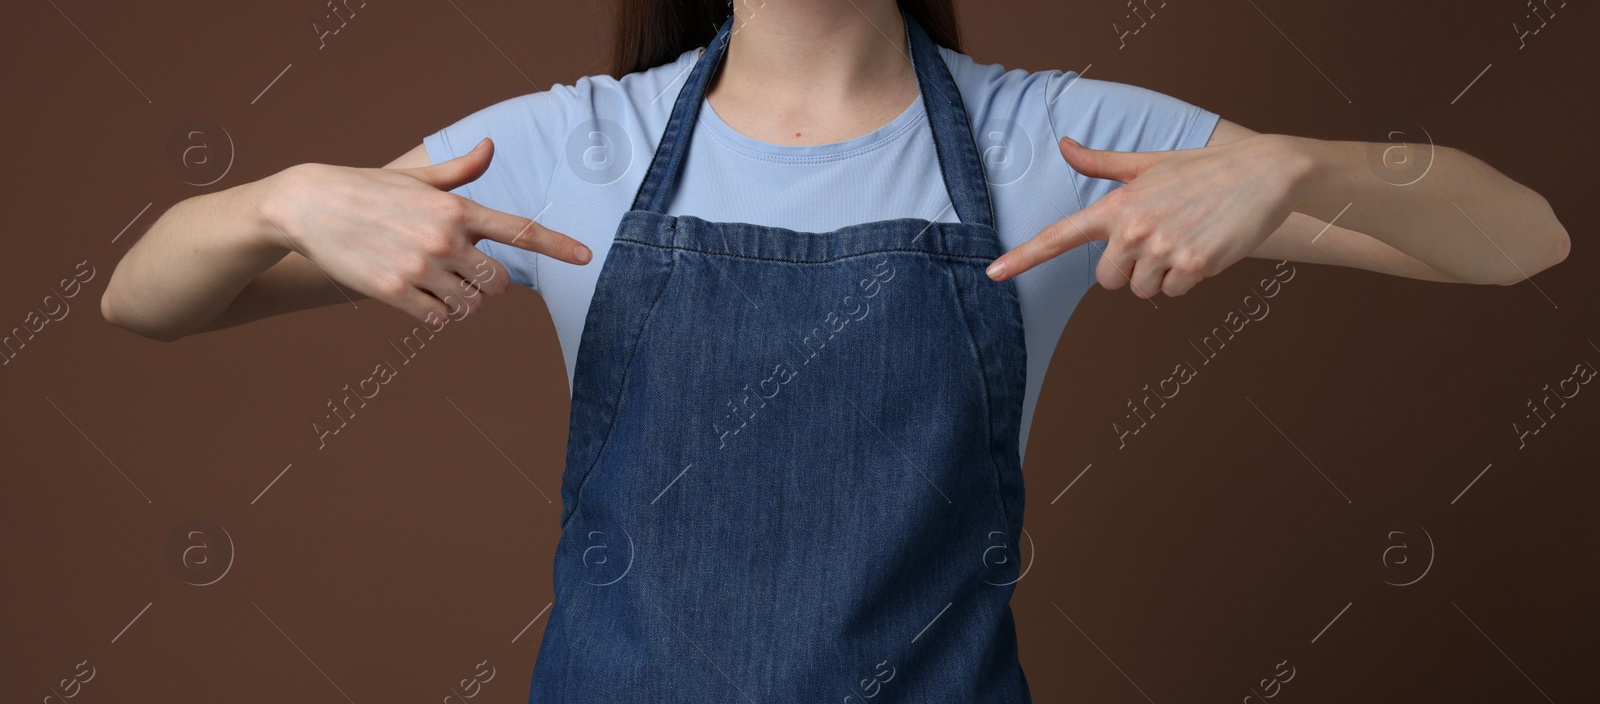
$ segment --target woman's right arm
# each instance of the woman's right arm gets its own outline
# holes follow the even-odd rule
[[[427,322],[465,305],[474,310],[483,303],[480,292],[496,296],[510,285],[506,269],[474,246],[484,237],[576,264],[586,264],[592,254],[575,240],[522,217],[490,209],[448,191],[481,177],[493,156],[493,143],[485,139],[471,153],[433,165],[421,144],[381,169],[302,163],[254,182],[184,200],[166,211],[116,266],[100,304],[105,320],[148,338],[170,341],[287,312],[367,298],[376,299]]]

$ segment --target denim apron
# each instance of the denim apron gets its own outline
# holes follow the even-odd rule
[[[865,223],[822,234],[665,214],[707,87],[728,46],[732,19],[721,27],[686,81],[631,210],[624,215],[602,268],[582,334],[575,369],[552,607],[533,674],[530,702],[601,702],[1030,702],[1008,601],[1021,574],[1018,550],[1024,500],[1018,443],[1026,369],[1023,327],[1015,283],[990,281],[983,268],[1002,253],[980,158],[957,87],[927,32],[905,17],[911,55],[957,224],[907,218]]]

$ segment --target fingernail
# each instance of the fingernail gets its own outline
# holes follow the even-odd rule
[[[592,254],[589,248],[583,245],[579,245],[576,256],[580,263],[587,263],[592,259]]]
[[[989,278],[997,280],[1006,272],[1006,264],[1000,261],[996,261],[987,268],[986,273],[991,277]]]

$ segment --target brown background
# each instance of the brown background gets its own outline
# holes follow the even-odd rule
[[[7,252],[0,282],[0,323],[17,327],[85,259],[98,275],[1,370],[5,565],[0,697],[7,700],[144,701],[523,701],[549,602],[569,399],[557,342],[541,299],[522,289],[443,331],[321,451],[311,427],[330,399],[387,360],[412,321],[378,303],[329,307],[163,345],[104,324],[97,302],[119,257],[170,204],[307,161],[380,166],[451,121],[498,100],[605,70],[607,3],[371,0],[319,49],[312,22],[331,23],[319,3],[32,1],[4,5]],[[1536,26],[1518,2],[1167,2],[1121,50],[1112,23],[1136,27],[1121,2],[965,1],[959,5],[975,58],[1032,70],[1058,68],[1161,90],[1260,131],[1378,142],[1390,124],[1422,125],[1436,142],[1464,149],[1548,197],[1575,242],[1570,260],[1515,287],[1434,284],[1301,264],[1264,319],[1250,324],[1121,450],[1113,429],[1143,385],[1159,382],[1272,268],[1250,259],[1181,298],[1150,301],[1096,287],[1081,304],[1054,358],[1028,450],[1030,569],[1014,597],[1024,666],[1039,701],[1234,701],[1276,693],[1274,701],[1591,701],[1596,631],[1596,388],[1586,387],[1518,450],[1526,402],[1600,357],[1593,251],[1597,17],[1588,3],[1569,3],[1521,50],[1512,23]],[[197,117],[222,126],[235,149],[229,172],[208,187],[169,165],[171,135]],[[1283,661],[1294,679],[1263,691]],[[181,560],[189,527],[205,545]],[[495,677],[469,690],[480,662]],[[735,692],[710,690],[706,701],[733,701]],[[71,684],[80,662],[94,679]]]

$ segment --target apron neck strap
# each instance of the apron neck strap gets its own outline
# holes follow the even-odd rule
[[[909,15],[902,12],[913,66],[934,140],[944,182],[958,218],[964,223],[994,227],[989,190],[968,117],[957,86],[936,46],[923,28]],[[726,53],[735,19],[732,15],[723,24],[693,68],[678,96],[645,178],[637,193],[632,209],[663,213],[687,155],[690,139],[712,76]]]

